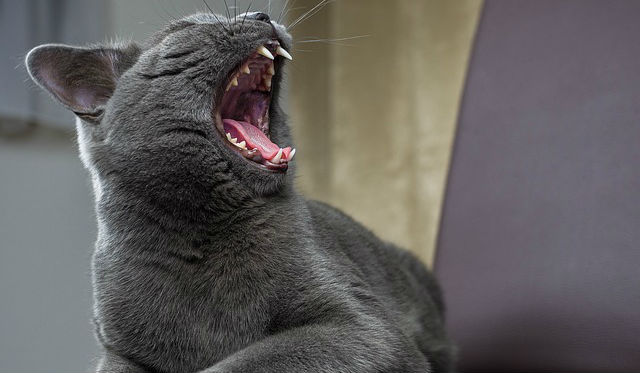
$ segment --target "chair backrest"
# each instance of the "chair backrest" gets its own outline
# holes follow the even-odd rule
[[[460,370],[464,372],[489,371],[640,372],[640,2],[564,0],[509,1],[487,0],[480,24],[468,74],[445,201],[435,267],[443,286],[448,307],[448,327],[460,350]]]

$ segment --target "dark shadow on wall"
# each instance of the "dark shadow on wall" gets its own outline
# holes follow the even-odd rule
[[[640,58],[640,1],[502,1],[488,0],[480,24],[465,91],[445,203],[435,268],[442,282],[449,309],[448,324],[453,337],[460,347],[460,369],[465,372],[508,371],[621,372],[640,371],[640,276],[640,109],[640,76],[637,65]]]

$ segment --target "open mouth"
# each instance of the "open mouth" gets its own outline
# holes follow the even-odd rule
[[[290,54],[282,48],[277,40],[271,40],[260,47],[231,73],[227,83],[215,117],[216,126],[228,144],[246,159],[267,170],[284,172],[288,169],[288,164],[294,157],[296,150],[289,147],[282,148],[270,140],[269,113],[272,100],[272,81],[276,71],[275,57],[291,59]]]

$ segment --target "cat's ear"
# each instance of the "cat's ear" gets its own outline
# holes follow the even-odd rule
[[[112,95],[116,87],[117,82],[121,75],[135,63],[140,53],[140,48],[134,44],[112,47],[101,47],[85,48],[62,45],[49,44],[39,46],[31,50],[26,57],[25,62],[29,73],[35,82],[50,93],[67,108],[83,119],[96,120],[102,112],[106,103]]]

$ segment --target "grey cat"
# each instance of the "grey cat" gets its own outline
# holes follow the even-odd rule
[[[294,151],[290,132],[278,103],[282,69],[292,47],[291,35],[266,14],[253,12],[230,19],[204,12],[173,22],[145,43],[82,47],[43,45],[31,50],[25,61],[33,79],[75,114],[81,159],[92,176],[99,232],[92,261],[96,335],[104,350],[97,372],[253,373],[288,372],[445,372],[453,370],[452,348],[443,329],[444,307],[439,288],[429,271],[411,254],[381,240],[340,211],[322,203],[306,200],[294,190]]]

